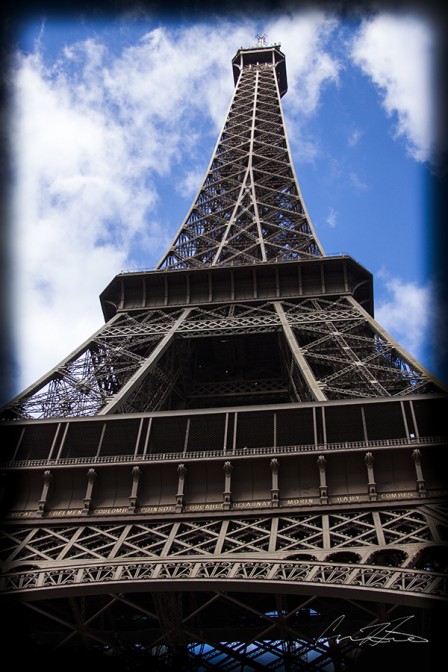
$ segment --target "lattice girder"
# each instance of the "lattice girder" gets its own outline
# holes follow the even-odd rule
[[[21,395],[8,406],[7,415],[29,418],[93,415],[98,413],[155,411],[180,403],[197,384],[191,380],[192,339],[237,336],[246,339],[252,334],[284,333],[289,346],[280,350],[281,369],[292,371],[290,400],[312,400],[318,391],[320,399],[403,396],[440,389],[439,384],[379,328],[375,321],[345,296],[288,301],[249,302],[196,306],[183,310],[164,309],[146,310],[134,314],[121,313],[94,336],[90,342],[29,390]],[[249,392],[257,376],[250,377],[229,383]],[[270,389],[285,390],[285,381]],[[290,337],[285,331],[285,323],[292,329]],[[284,322],[277,306],[285,313]],[[179,344],[179,339],[185,339],[184,347]],[[304,365],[309,367],[304,377]],[[266,387],[266,382],[260,379],[260,384]],[[218,382],[210,380],[212,387]]]
[[[90,654],[96,650],[142,668],[260,672],[264,670],[334,672],[348,670],[363,648],[350,638],[322,636],[343,613],[351,616],[351,634],[401,614],[446,603],[448,546],[444,490],[435,466],[446,443],[440,423],[433,423],[425,398],[440,397],[445,388],[403,349],[373,319],[372,275],[347,256],[326,257],[311,224],[293,168],[280,101],[287,88],[284,58],[277,47],[240,51],[233,62],[237,88],[204,180],[190,210],[156,271],[119,274],[101,297],[106,325],[10,404],[3,412],[12,445],[7,471],[6,503],[11,505],[0,538],[3,596],[22,599],[30,620],[30,639],[48,648],[85,645]]]
[[[187,580],[199,590],[250,590],[262,593],[267,590],[299,595],[313,595],[342,598],[348,589],[354,598],[420,607],[428,606],[432,603],[444,604],[446,600],[447,578],[445,573],[441,572],[353,564],[349,563],[294,561],[275,561],[269,558],[262,560],[243,558],[215,558],[206,560],[190,557],[179,557],[175,560],[144,561],[140,559],[129,562],[64,563],[62,567],[35,569],[25,572],[4,573],[1,586],[4,594],[12,594],[32,600],[56,597],[60,588],[67,595],[91,594],[100,590],[104,593],[126,593],[135,590],[158,591],[182,590]]]
[[[370,563],[373,554],[385,549],[392,552],[402,550],[400,566],[409,568],[415,564],[423,549],[445,546],[434,532],[435,527],[428,509],[399,508],[395,509],[381,509],[377,512],[367,510],[325,514],[314,513],[278,514],[259,516],[220,517],[189,519],[118,522],[96,522],[34,525],[31,529],[24,525],[16,526],[9,524],[2,533],[1,557],[5,567],[20,569],[23,564],[33,563],[36,568],[48,561],[92,561],[150,560],[188,556],[230,559],[234,556],[257,557],[272,561],[299,557],[302,552],[312,561],[328,562],[337,551],[354,553],[361,564]]]
[[[6,413],[12,417],[39,418],[62,416],[94,415],[99,412],[109,398],[113,397],[140,368],[172,327],[182,311],[153,311],[143,313],[139,317],[122,314],[116,319],[106,324],[91,340],[8,405]]]
[[[292,166],[280,105],[280,98],[274,67],[264,63],[261,67],[245,68],[242,72],[227,119],[225,123],[206,177],[193,205],[172,246],[161,262],[159,268],[180,268],[233,263],[250,263],[254,260],[266,261],[274,258],[292,259],[320,256],[322,252],[303,204]]]

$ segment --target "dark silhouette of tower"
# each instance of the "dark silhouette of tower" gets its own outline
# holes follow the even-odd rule
[[[378,638],[388,639],[405,656],[428,656],[432,611],[446,600],[446,488],[442,467],[446,441],[446,389],[373,320],[372,275],[349,256],[325,256],[308,216],[291,161],[280,101],[287,88],[285,58],[278,45],[267,46],[261,41],[255,48],[240,49],[233,60],[236,91],[204,181],[170,248],[154,271],[118,274],[100,296],[106,324],[85,343],[3,409],[4,512],[1,590],[29,651],[51,669],[51,660],[116,664],[117,669],[186,670],[344,670],[378,661]]]

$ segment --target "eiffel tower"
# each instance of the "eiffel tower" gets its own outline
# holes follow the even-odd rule
[[[1,594],[9,617],[6,626],[17,657],[24,648],[48,670],[60,669],[61,659],[124,670],[329,671],[366,669],[393,647],[407,660],[428,660],[434,625],[446,602],[448,541],[443,455],[446,450],[446,388],[385,332],[373,317],[372,275],[348,255],[326,256],[310,221],[293,167],[280,100],[287,90],[286,60],[279,45],[267,46],[262,38],[254,48],[241,48],[232,61],[235,93],[203,183],[175,239],[154,271],[119,273],[100,296],[106,324],[42,378],[10,402],[2,411],[3,503]]]

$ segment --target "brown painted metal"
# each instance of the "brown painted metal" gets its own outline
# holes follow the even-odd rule
[[[237,53],[233,61],[236,91],[203,184],[175,239],[156,270],[117,275],[100,297],[107,324],[80,347],[3,409],[3,511],[1,592],[23,623],[37,655],[49,647],[74,653],[78,647],[161,669],[290,670],[351,668],[365,648],[348,636],[323,642],[342,613],[347,634],[396,618],[413,619],[413,634],[423,642],[428,609],[446,603],[447,489],[443,465],[447,445],[445,388],[373,320],[372,275],[348,256],[326,257],[314,231],[292,165],[279,99],[287,90],[285,58],[278,46],[260,45]]]

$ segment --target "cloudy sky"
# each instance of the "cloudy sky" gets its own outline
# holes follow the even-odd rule
[[[13,266],[14,329],[18,366],[11,391],[15,394],[46,372],[103,324],[98,295],[120,271],[154,268],[186,215],[207,168],[233,93],[231,60],[239,47],[254,46],[256,34],[267,33],[267,43],[280,42],[286,57],[289,85],[283,104],[294,162],[307,208],[326,253],[348,253],[375,275],[376,316],[397,340],[434,373],[440,375],[434,345],[437,329],[430,317],[434,310],[436,279],[426,251],[431,243],[430,196],[435,169],[434,158],[437,104],[432,89],[436,37],[431,22],[420,14],[381,12],[343,18],[336,13],[297,10],[266,14],[210,15],[198,18],[129,13],[95,21],[90,17],[35,15],[20,24],[11,75],[14,90],[10,128],[13,180],[10,254]]]

